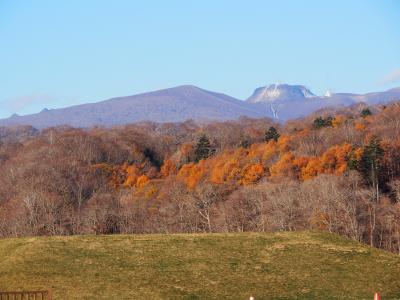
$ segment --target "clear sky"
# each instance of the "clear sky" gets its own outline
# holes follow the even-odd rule
[[[23,114],[38,112],[44,107],[54,108],[101,100],[185,84],[193,84],[203,88],[228,94],[241,99],[247,98],[256,87],[278,82],[305,85],[319,95],[329,89],[335,92],[366,92],[383,90],[400,85],[400,1],[396,0],[317,0],[249,1],[221,0],[182,1],[84,0],[0,0],[0,117],[7,117],[13,113]]]

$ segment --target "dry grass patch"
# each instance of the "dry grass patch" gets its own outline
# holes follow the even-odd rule
[[[400,299],[400,260],[398,256],[371,248],[331,234],[311,232],[264,234],[260,233],[222,234],[133,235],[21,238],[0,240],[0,290],[42,289],[50,288],[54,290],[56,299],[240,299],[247,299],[251,294],[258,299],[370,299],[375,291],[381,291],[383,299]]]

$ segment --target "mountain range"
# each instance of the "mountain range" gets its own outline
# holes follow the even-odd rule
[[[359,103],[364,103],[367,105],[372,105],[382,103],[386,103],[400,99],[400,87],[381,92],[363,94],[341,93],[334,93],[328,92],[323,96],[314,95],[311,91],[304,86],[300,85],[276,84],[272,84],[264,87],[257,88],[254,92],[246,101],[247,102],[263,106],[266,111],[266,115],[282,121],[303,117],[322,108],[346,106],[350,106]]]
[[[222,120],[237,119],[242,116],[255,118],[268,117],[282,121],[302,117],[321,108],[329,107],[348,106],[362,102],[368,105],[388,102],[400,99],[400,87],[382,92],[363,94],[339,93],[328,93],[324,96],[317,96],[304,86],[300,85],[278,84],[272,84],[264,87],[257,88],[251,96],[245,101],[234,98],[224,94],[205,90],[191,85],[187,85],[130,96],[114,98],[95,103],[91,103],[56,109],[44,109],[39,113],[21,116],[15,114],[8,118],[0,120],[0,126],[29,125],[39,129],[55,126],[66,125],[75,127],[112,126],[143,121],[166,122],[179,122],[191,119],[198,121]]]

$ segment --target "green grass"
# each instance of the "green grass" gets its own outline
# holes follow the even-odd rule
[[[380,291],[383,299],[400,299],[400,257],[395,255],[365,246],[335,235],[315,232],[298,232],[269,234],[253,233],[231,234],[126,235],[57,237],[12,238],[0,240],[0,290],[29,290],[53,288],[55,299],[248,299],[251,295],[257,299],[372,299],[374,291]]]

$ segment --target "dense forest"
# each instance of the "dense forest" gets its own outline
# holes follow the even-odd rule
[[[14,236],[131,233],[172,233],[260,231],[291,231],[313,229],[337,233],[368,244],[400,254],[400,102],[381,106],[358,106],[320,111],[302,119],[280,124],[268,119],[256,119],[242,118],[236,121],[205,123],[188,122],[161,124],[147,122],[111,128],[80,129],[67,127],[50,128],[40,131],[28,126],[0,129],[0,237]]]

